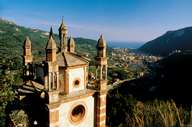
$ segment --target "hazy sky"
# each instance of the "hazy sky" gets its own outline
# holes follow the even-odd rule
[[[14,20],[17,24],[27,26],[27,27],[38,28],[45,30],[49,30],[50,26],[53,26],[54,32],[58,32],[58,27],[60,24],[63,15],[65,23],[69,29],[69,34],[75,37],[83,37],[88,38],[97,39],[101,32],[107,40],[114,41],[148,41],[153,39],[164,33],[169,30],[173,30],[189,26],[192,26],[192,0],[0,0],[0,17],[10,20]]]

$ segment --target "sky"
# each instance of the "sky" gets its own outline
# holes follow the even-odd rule
[[[133,42],[146,42],[152,40],[170,30],[174,30],[190,26],[192,26],[192,0],[0,0],[0,17],[6,19],[13,21],[20,25],[28,27],[41,29],[48,31],[52,25],[55,33],[58,33],[58,28],[61,22],[62,17],[64,18],[64,22],[68,27],[69,32],[69,36],[77,37],[81,37],[93,39],[98,39],[99,35],[102,33],[106,40],[110,41]]]

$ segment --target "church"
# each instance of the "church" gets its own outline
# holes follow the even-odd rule
[[[95,57],[95,66],[96,68],[94,81],[90,82],[89,76],[89,59],[83,56],[79,55],[76,51],[76,46],[75,41],[72,37],[68,38],[68,29],[62,19],[61,24],[59,28],[59,35],[60,45],[58,46],[54,37],[52,28],[51,27],[48,39],[45,49],[46,55],[45,59],[39,62],[33,61],[32,48],[32,43],[27,36],[23,47],[23,58],[24,70],[23,79],[24,85],[19,89],[20,95],[24,100],[25,107],[28,111],[31,117],[30,120],[30,124],[34,126],[57,127],[106,127],[106,106],[107,84],[107,63],[106,42],[101,34],[96,47],[97,51],[97,55]],[[33,101],[34,98],[38,100]]]

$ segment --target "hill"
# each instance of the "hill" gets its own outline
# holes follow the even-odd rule
[[[188,27],[186,28],[185,28],[173,31],[169,31],[167,32],[163,35],[153,40],[148,42],[139,48],[138,50],[143,52],[146,53],[154,55],[166,56],[170,54],[172,52],[176,50],[192,50],[192,27]]]
[[[110,127],[120,127],[127,126],[125,127],[142,126],[149,127],[166,126],[164,125],[175,127],[180,127],[185,124],[189,125],[189,121],[187,121],[192,115],[189,115],[191,108],[192,100],[190,96],[191,79],[192,63],[192,53],[186,52],[188,53],[179,53],[171,55],[153,64],[150,68],[152,74],[137,79],[125,82],[113,89],[108,92],[107,101],[108,99],[107,115],[108,117],[107,122]],[[178,118],[183,120],[177,122]]]
[[[182,53],[177,53],[169,56],[151,65],[149,65],[150,73],[150,74],[144,76],[138,79],[133,80],[125,82],[119,86],[122,86],[117,89],[122,89],[122,93],[126,93],[132,94],[136,97],[142,100],[148,100],[156,98],[166,98],[164,99],[170,98],[174,99],[180,103],[188,103],[192,104],[192,100],[188,94],[190,92],[191,82],[191,78],[190,74],[192,71],[192,52],[184,52]]]
[[[37,29],[33,29],[24,27],[23,26],[19,26],[13,22],[1,19],[0,20],[0,61],[2,62],[7,60],[8,59],[14,59],[18,61],[16,62],[22,62],[22,59],[21,61],[23,43],[25,39],[26,35],[27,37],[28,35],[32,42],[33,55],[36,57],[44,56],[45,54],[45,48],[48,38],[49,33],[48,32]],[[89,55],[89,57],[92,57],[96,55],[96,45],[97,41],[89,39],[81,38],[75,38],[77,50],[78,55],[79,54],[85,55]],[[59,46],[59,38],[57,34],[54,34],[55,39]]]

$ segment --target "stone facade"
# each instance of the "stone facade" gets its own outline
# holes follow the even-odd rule
[[[46,120],[44,126],[53,127],[105,127],[106,121],[106,106],[107,84],[107,66],[106,47],[106,43],[102,35],[100,37],[98,41],[97,47],[96,66],[96,75],[95,84],[91,84],[95,87],[89,88],[88,85],[88,75],[89,61],[83,57],[76,54],[75,49],[75,40],[71,37],[67,40],[67,34],[68,32],[63,20],[59,29],[60,45],[59,49],[56,45],[56,42],[54,38],[52,29],[51,27],[49,38],[47,42],[46,51],[46,60],[41,62],[35,69],[33,64],[31,47],[32,47],[31,41],[27,38],[24,45],[24,65],[30,67],[26,67],[26,71],[24,71],[24,75],[29,76],[25,73],[31,73],[30,77],[26,78],[24,83],[25,87],[32,87],[39,92],[31,92],[39,97],[43,102],[48,116],[43,116],[43,114],[39,114],[43,117],[48,117],[47,122]],[[26,90],[25,91],[21,89],[20,91],[25,94]],[[34,74],[38,72],[42,72],[39,74]],[[36,70],[35,72],[32,70]]]

